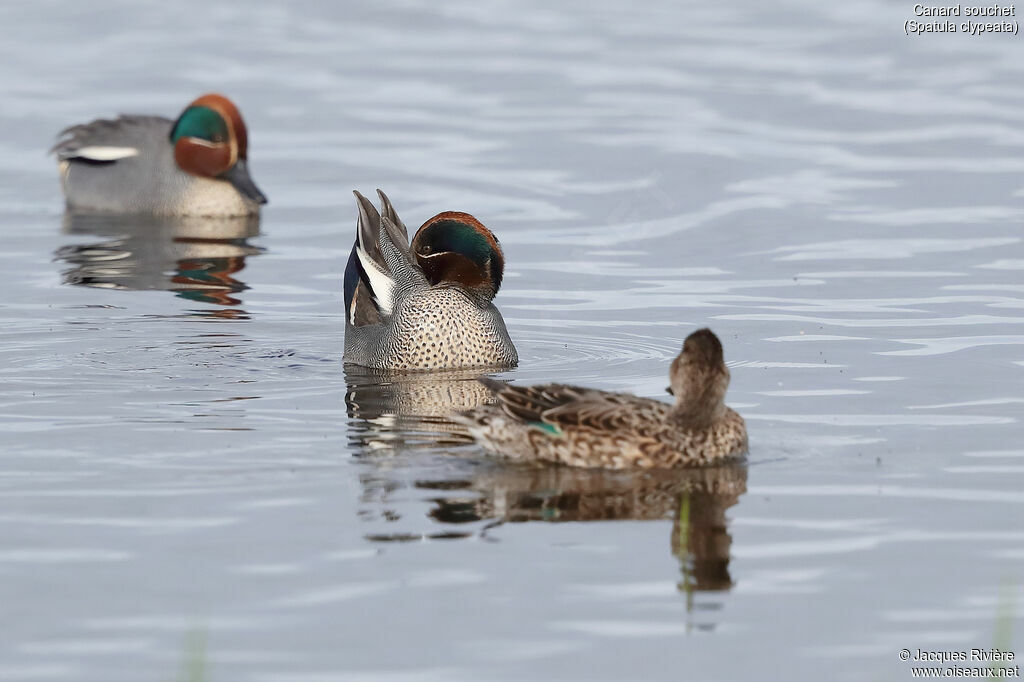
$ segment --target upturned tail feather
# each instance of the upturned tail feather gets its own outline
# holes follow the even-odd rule
[[[358,326],[377,322],[392,314],[398,289],[425,281],[411,253],[407,230],[387,196],[377,189],[381,202],[381,212],[364,196],[355,191],[359,213],[356,239],[345,271],[345,300],[349,323]]]

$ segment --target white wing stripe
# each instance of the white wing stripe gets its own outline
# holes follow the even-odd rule
[[[69,155],[69,158],[84,158],[96,161],[114,161],[135,156],[139,153],[138,149],[131,147],[97,146],[89,146],[77,149]]]
[[[360,245],[356,248],[357,257],[367,275],[371,289],[379,309],[389,316],[392,312],[395,284],[389,275],[381,270],[380,266],[372,260]]]

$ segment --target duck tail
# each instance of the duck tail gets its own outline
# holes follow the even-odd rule
[[[380,322],[382,318],[392,314],[398,292],[426,281],[411,253],[406,229],[386,195],[378,190],[383,205],[380,213],[366,197],[354,190],[358,208],[357,236],[345,271],[345,300],[349,323],[356,326]]]
[[[349,323],[358,326],[369,323],[379,322],[382,315],[390,315],[393,303],[394,283],[379,247],[380,215],[371,202],[358,192],[353,191],[357,201],[358,213],[356,237],[345,272],[345,300]]]

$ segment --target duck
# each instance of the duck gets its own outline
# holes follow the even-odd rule
[[[57,142],[50,151],[56,155],[63,193],[69,210],[96,213],[142,214],[166,216],[207,216],[214,217],[255,216],[267,199],[251,178],[248,166],[247,128],[236,105],[224,95],[212,93],[202,95],[189,104],[175,120],[151,115],[127,115],[70,126],[59,133]]]
[[[496,402],[453,415],[454,422],[466,428],[472,437],[487,451],[519,462],[550,463],[579,467],[609,469],[635,469],[668,468],[709,465],[745,454],[749,443],[743,417],[723,403],[731,375],[724,362],[722,343],[710,329],[702,328],[686,337],[682,350],[671,364],[669,393],[675,397],[674,404],[627,394],[560,384],[520,386],[484,377],[479,380],[493,392]]]
[[[357,233],[345,270],[344,297],[346,313],[344,363],[380,370],[414,371],[483,368],[512,368],[518,363],[518,355],[502,316],[492,301],[500,288],[504,270],[504,255],[496,236],[471,214],[452,211],[442,212],[425,221],[409,242],[408,231],[388,197],[378,189],[381,210],[355,190],[358,210]]]

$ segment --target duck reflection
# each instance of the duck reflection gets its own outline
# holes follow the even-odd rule
[[[738,461],[714,467],[667,471],[619,472],[546,466],[491,468],[466,481],[417,481],[416,488],[444,491],[434,502],[430,516],[439,522],[456,525],[490,520],[488,527],[503,523],[542,522],[570,522],[673,519],[669,550],[679,560],[682,575],[677,587],[684,593],[727,590],[733,585],[729,570],[731,539],[727,527],[726,510],[736,504],[746,490],[747,468]]]
[[[353,365],[345,365],[345,376],[348,388],[346,402],[348,415],[353,421],[350,433],[357,452],[397,451],[404,449],[468,443],[473,442],[466,430],[448,419],[453,413],[492,402],[494,398],[489,390],[476,380],[486,374],[486,370],[456,370],[444,372],[399,372],[369,369]]]
[[[679,591],[686,594],[689,609],[695,592],[729,590],[733,584],[729,569],[731,542],[725,513],[746,492],[747,468],[743,461],[730,460],[716,466],[666,470],[620,471],[514,464],[497,461],[453,459],[454,468],[446,465],[437,477],[418,477],[410,487],[429,493],[429,517],[446,528],[429,534],[398,532],[367,534],[367,539],[377,542],[400,542],[474,537],[504,523],[541,522],[571,522],[673,519],[668,548],[680,563]],[[456,445],[474,443],[470,437],[448,418],[452,413],[493,401],[490,391],[476,380],[482,372],[463,371],[446,373],[387,373],[346,365],[347,403],[351,435],[357,456],[400,455],[410,450],[431,449],[442,453]],[[402,518],[389,502],[400,489],[409,487],[406,466],[398,477],[391,457],[375,459],[375,471],[362,476],[363,504],[384,508],[376,513],[365,507],[361,516],[395,522]],[[471,457],[476,445],[455,449]]]
[[[107,237],[104,241],[63,246],[56,251],[55,258],[72,266],[63,272],[63,283],[79,286],[132,290],[166,290],[188,300],[231,308],[242,304],[238,294],[249,287],[235,276],[244,269],[246,257],[261,253],[262,249],[249,245],[246,240],[259,234],[259,218],[165,218],[146,216],[104,216],[66,213],[63,226],[65,234]],[[216,315],[224,317],[245,317],[244,310],[221,310]]]

